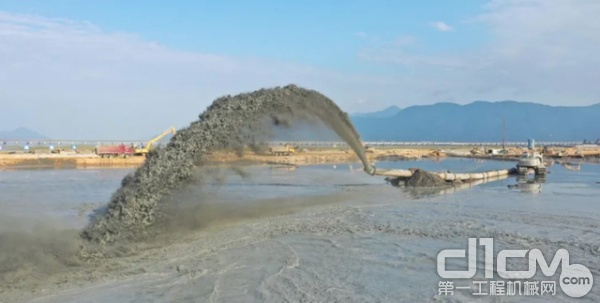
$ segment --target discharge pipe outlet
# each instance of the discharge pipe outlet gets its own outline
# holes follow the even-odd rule
[[[364,171],[368,174],[374,176],[376,172],[376,167],[374,165],[370,164],[364,166]]]

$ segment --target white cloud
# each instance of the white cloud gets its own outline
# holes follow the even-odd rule
[[[437,29],[438,30],[443,32],[447,32],[454,31],[454,28],[450,26],[444,22],[440,21],[436,21],[438,22],[430,22],[429,25]]]
[[[575,0],[571,1],[553,0],[493,0],[487,6],[487,11],[474,20],[489,27],[494,39],[477,58],[482,67],[478,75],[481,81],[501,83],[520,93],[538,92],[551,96],[562,98],[564,102],[599,102],[600,89],[595,84],[598,80],[596,71],[600,69],[600,59],[597,55],[600,51],[600,20],[596,17],[600,12],[600,2],[593,0]]]
[[[488,3],[482,12],[467,22],[464,26],[485,27],[489,34],[486,43],[467,51],[453,52],[433,52],[422,44],[394,46],[392,42],[385,45],[374,45],[361,51],[358,56],[364,60],[387,64],[394,64],[403,69],[408,69],[421,79],[440,85],[431,89],[437,91],[439,100],[450,99],[466,101],[476,99],[490,100],[509,99],[531,101],[559,105],[582,105],[600,102],[600,87],[596,84],[600,78],[600,19],[596,17],[600,14],[600,1],[592,0],[495,0]]]

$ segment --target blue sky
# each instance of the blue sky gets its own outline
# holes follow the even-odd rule
[[[419,51],[458,51],[471,48],[485,41],[485,28],[465,22],[477,13],[486,2],[472,0],[458,1],[436,0],[412,1],[277,1],[273,0],[241,1],[171,1],[167,4],[163,1],[26,1],[0,1],[0,6],[8,11],[76,20],[86,20],[109,31],[134,33],[145,40],[154,41],[171,48],[243,57],[264,57],[347,71],[379,72],[378,67],[358,60],[356,54],[361,48],[397,38],[402,35],[419,37]],[[428,23],[441,20],[450,24],[459,24],[462,30],[449,34],[436,30]],[[359,38],[364,33],[379,41]]]
[[[10,1],[0,0],[0,89],[0,131],[23,126],[33,128],[52,137],[86,138],[145,137],[171,125],[183,127],[193,120],[218,96],[291,83],[315,89],[329,96],[348,112],[375,111],[391,105],[403,107],[440,102],[468,103],[477,100],[519,100],[555,105],[583,105],[598,103],[600,71],[600,22],[596,17],[600,12],[600,2],[593,0],[509,0],[333,1],[66,1]],[[89,124],[94,120],[113,121],[108,127]]]

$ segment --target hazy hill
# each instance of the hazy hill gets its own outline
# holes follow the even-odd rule
[[[49,138],[37,132],[24,127],[20,127],[11,131],[0,131],[0,140],[38,140],[49,139]]]
[[[539,141],[582,141],[586,139],[596,141],[600,136],[600,104],[582,107],[572,107],[564,106],[556,107],[532,103],[509,101],[495,102],[477,101],[466,105],[460,105],[452,103],[441,103],[424,106],[412,106],[399,111],[396,115],[385,118],[378,118],[370,116],[353,116],[352,119],[364,141],[460,141],[464,142],[481,141],[501,141],[503,118],[506,118],[506,125],[507,141],[524,141],[531,137]]]
[[[372,118],[387,118],[392,117],[399,113],[401,110],[399,107],[395,106],[390,106],[380,111],[368,113],[359,113],[351,114],[350,117]]]

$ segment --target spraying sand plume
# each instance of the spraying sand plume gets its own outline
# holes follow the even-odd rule
[[[134,174],[123,179],[122,186],[112,197],[106,214],[87,227],[82,234],[84,238],[102,243],[111,242],[124,238],[133,239],[145,235],[147,227],[154,224],[161,216],[161,202],[175,190],[182,188],[195,178],[194,170],[204,164],[209,153],[221,149],[241,149],[245,146],[257,146],[267,138],[269,129],[266,125],[281,125],[288,126],[296,120],[317,120],[337,133],[357,154],[365,166],[365,171],[372,173],[374,169],[368,163],[358,134],[346,114],[331,100],[318,92],[289,85],[282,88],[262,89],[254,92],[218,98],[199,118],[188,127],[179,131],[166,148],[150,153],[145,163]]]

